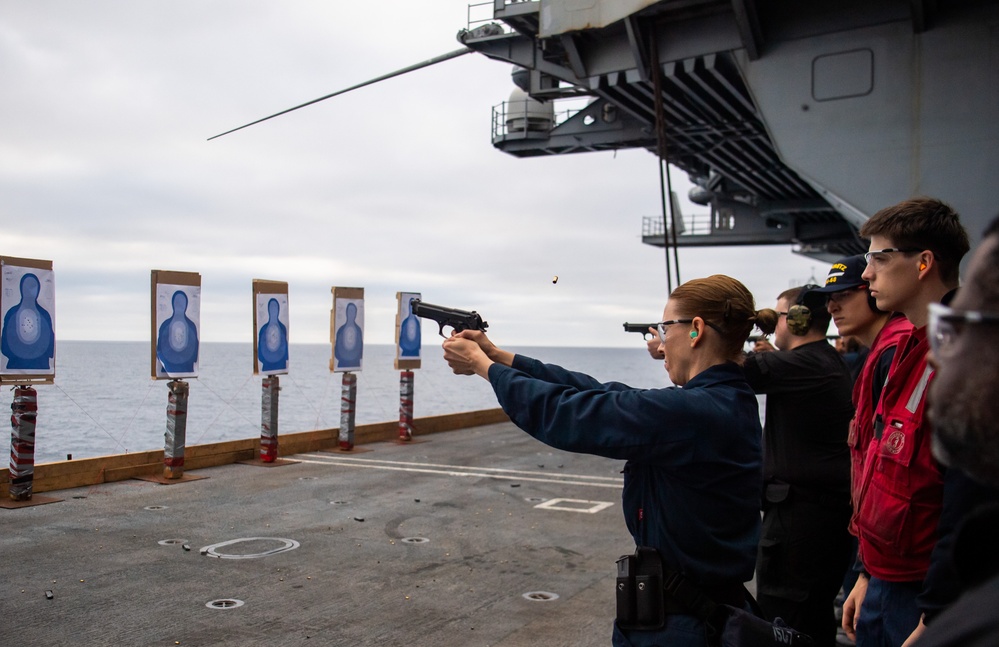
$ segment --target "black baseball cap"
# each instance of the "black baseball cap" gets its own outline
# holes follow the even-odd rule
[[[862,286],[868,287],[868,282],[862,279],[862,274],[866,268],[867,264],[864,254],[842,258],[832,265],[829,271],[823,287],[814,289],[810,292],[826,293],[837,292]]]

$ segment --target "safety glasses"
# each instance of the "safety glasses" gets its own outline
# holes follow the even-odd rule
[[[937,359],[947,356],[951,351],[955,342],[967,325],[984,324],[999,324],[999,314],[976,311],[960,311],[938,303],[930,303],[929,308],[929,317],[927,329],[927,335],[931,350]]]

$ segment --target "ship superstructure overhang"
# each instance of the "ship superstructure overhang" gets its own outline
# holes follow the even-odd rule
[[[679,246],[793,244],[798,253],[828,261],[867,249],[856,230],[875,210],[916,194],[936,195],[965,213],[995,212],[999,111],[997,74],[993,53],[999,43],[999,2],[872,0],[817,3],[788,0],[607,0],[496,0],[470,7],[470,24],[457,38],[468,47],[488,57],[514,65],[515,93],[493,111],[492,144],[502,151],[520,157],[639,148],[666,153],[671,164],[687,173],[695,185],[690,200],[710,207],[710,216],[677,223]],[[651,217],[643,228],[644,243],[663,245],[668,237],[663,218]],[[580,107],[565,113],[558,106],[571,100]]]

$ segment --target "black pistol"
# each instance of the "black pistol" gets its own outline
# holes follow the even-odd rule
[[[454,333],[469,329],[483,331],[487,329],[488,325],[476,311],[468,311],[426,303],[415,297],[411,302],[412,313],[418,317],[431,319],[438,323],[440,336],[446,338],[444,331],[444,326],[450,326]]]
[[[624,328],[625,332],[634,333],[640,333],[643,335],[643,339],[647,339],[646,335],[650,335],[649,328],[655,329],[657,327],[657,323],[632,323],[624,322]]]

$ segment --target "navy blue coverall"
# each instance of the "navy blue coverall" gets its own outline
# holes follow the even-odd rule
[[[693,377],[683,388],[635,389],[619,383],[599,383],[592,377],[517,355],[510,367],[494,363],[487,374],[501,406],[517,426],[545,444],[564,450],[626,460],[622,505],[627,526],[637,545],[658,548],[666,567],[679,571],[693,584],[706,590],[742,584],[753,577],[760,526],[759,504],[762,487],[762,437],[758,402],[737,364],[730,363],[714,366]],[[615,625],[613,642],[614,646],[706,645],[705,626],[693,616],[668,614],[665,627],[658,631],[624,631]]]

